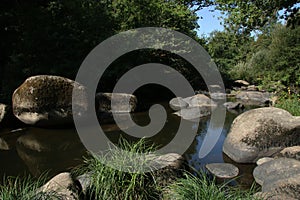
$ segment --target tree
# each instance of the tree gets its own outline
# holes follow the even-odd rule
[[[85,56],[97,45],[108,37],[125,30],[148,26],[165,27],[182,32],[196,39],[197,16],[182,0],[173,0],[169,1],[161,0],[147,0],[143,1],[137,0],[48,0],[2,0],[0,10],[0,34],[2,41],[0,45],[0,66],[1,83],[0,86],[0,94],[4,94],[4,101],[8,102],[14,89],[29,76],[40,74],[52,74],[64,76],[74,79],[78,69]],[[136,57],[134,59],[128,58],[128,66],[132,65]],[[118,73],[118,71],[114,71],[111,73]],[[119,68],[124,67],[121,64]]]
[[[226,16],[224,19],[225,26],[229,29],[233,30],[236,32],[243,32],[249,34],[253,30],[259,30],[263,27],[267,26],[275,22],[280,18],[288,19],[289,17],[293,17],[299,10],[296,5],[300,1],[296,0],[263,0],[265,1],[257,0],[215,0],[214,3],[216,5],[216,9],[223,11]],[[279,10],[284,10],[283,16],[279,16]]]
[[[253,41],[253,38],[245,36],[244,34],[235,34],[234,32],[226,31],[215,31],[211,33],[209,39],[208,37],[207,49],[210,55],[211,55],[218,67],[218,68],[223,76],[223,79],[227,80],[230,79],[228,72],[229,72],[231,68],[240,62],[244,60],[245,61],[248,53],[250,52],[249,44]]]

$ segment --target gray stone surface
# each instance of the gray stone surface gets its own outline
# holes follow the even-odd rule
[[[269,157],[277,153],[287,146],[294,146],[300,144],[300,119],[292,116],[289,112],[278,108],[269,107],[267,108],[259,108],[248,111],[240,115],[235,119],[227,136],[224,142],[223,148],[223,152],[236,162],[243,163],[255,163],[260,158],[265,157]]]
[[[239,169],[235,166],[233,164],[227,163],[211,163],[206,165],[207,170],[214,175],[219,178],[226,179],[234,178],[234,177],[238,176],[239,172]]]
[[[255,194],[254,193],[254,198],[256,198],[258,200],[298,200],[295,198],[291,197],[287,194],[276,194],[275,192],[275,194],[271,192],[259,192]]]
[[[186,108],[176,112],[174,114],[180,117],[181,117],[186,120],[192,120],[207,116],[209,116],[211,113],[211,107],[206,106],[204,107],[196,107]]]
[[[259,161],[258,159],[256,163],[258,166],[270,161],[274,160],[274,158],[268,157],[263,157],[265,158],[260,158]]]
[[[189,105],[188,103],[184,101],[182,97],[179,97],[171,99],[170,103],[169,101],[169,105],[174,111],[178,111],[180,110],[188,107]]]
[[[183,118],[183,119],[190,120],[196,119],[198,118],[207,116],[211,114],[212,109],[216,108],[217,104],[208,97],[202,94],[198,94],[191,97],[188,97],[183,99],[179,97],[177,98],[172,99],[169,104],[170,104],[170,107],[174,110],[178,110],[174,114]]]
[[[284,149],[281,151],[280,152],[277,156],[280,157],[292,158],[296,159],[300,161],[300,146],[291,146],[293,147],[288,147]]]
[[[244,105],[242,103],[238,102],[227,102],[223,104],[226,108],[230,110],[237,109],[243,109],[244,107]]]
[[[262,105],[267,104],[271,102],[271,94],[267,92],[249,91],[241,91],[236,94],[236,98],[240,100],[243,103],[249,105]]]
[[[293,198],[300,198],[300,162],[294,159],[286,158],[278,158],[258,166],[254,169],[253,174],[256,182],[262,185],[262,192],[265,193],[280,194],[287,195]]]

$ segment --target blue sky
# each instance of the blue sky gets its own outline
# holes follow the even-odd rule
[[[223,26],[221,25],[220,24],[221,21],[217,18],[221,16],[221,13],[218,11],[210,12],[209,10],[213,9],[211,8],[213,7],[207,7],[209,8],[205,8],[199,11],[197,11],[197,15],[199,16],[198,25],[199,23],[200,27],[197,31],[197,32],[199,36],[203,35],[203,34],[208,36],[209,34],[210,33],[215,30],[223,30]],[[201,18],[202,16],[202,20]]]

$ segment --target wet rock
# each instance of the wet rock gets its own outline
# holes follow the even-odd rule
[[[238,102],[227,102],[223,104],[226,108],[230,110],[239,109],[244,109],[244,105],[242,103]]]
[[[263,157],[265,158],[260,158],[256,163],[258,166],[270,161],[274,160],[274,158],[268,157]]]
[[[239,169],[235,166],[233,164],[227,163],[211,163],[206,165],[207,170],[215,176],[222,179],[226,179],[235,178],[239,173]]]
[[[241,92],[237,93],[236,98],[240,100],[243,103],[249,105],[262,105],[269,104],[271,101],[271,94],[267,92],[249,91],[239,91]]]
[[[300,179],[299,181],[300,173],[300,162],[294,159],[284,158],[280,158],[272,161],[267,162],[255,168],[253,172],[253,176],[258,184],[262,185],[262,193],[269,193],[281,195],[285,195],[296,199],[300,197]]]
[[[12,99],[13,105],[13,112],[16,117],[23,122],[30,125],[45,126],[59,126],[73,124],[73,114],[81,116],[87,109],[86,91],[84,87],[78,83],[69,79],[57,76],[39,75],[41,76],[34,76],[27,79],[25,81],[21,86],[14,91]],[[76,97],[74,97],[72,101],[72,95],[73,89],[78,92]],[[72,102],[73,104],[75,108],[72,113]]]
[[[259,108],[248,111],[240,115],[235,119],[227,136],[224,142],[223,152],[236,162],[243,163],[255,163],[260,158],[265,157],[269,157],[277,153],[285,147],[299,145],[300,143],[300,119],[291,115],[290,113],[282,109],[270,107],[268,108]]]
[[[39,192],[43,192],[47,194],[52,194],[56,197],[61,200],[79,200],[79,196],[77,194],[75,190],[75,185],[73,181],[70,173],[66,172],[65,172],[57,175],[50,180],[44,185],[40,188],[38,190]]]
[[[169,101],[169,106],[175,111],[177,111],[188,107],[189,105],[188,103],[184,101],[182,97],[179,97],[171,99],[170,103]]]
[[[300,146],[291,146],[293,147],[288,147],[284,149],[281,151],[280,152],[277,156],[280,157],[292,158],[296,159],[300,161]]]

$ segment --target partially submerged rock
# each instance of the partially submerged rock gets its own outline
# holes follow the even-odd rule
[[[30,125],[45,126],[57,126],[71,124],[73,123],[73,114],[81,116],[85,111],[86,113],[88,107],[86,97],[86,91],[84,87],[78,83],[67,78],[56,76],[41,75],[39,76],[34,76],[27,79],[25,81],[21,86],[14,91],[12,99],[13,105],[13,112],[16,117],[23,122]],[[77,91],[77,96],[72,99],[73,89]],[[72,103],[76,109],[76,110],[72,112]]]
[[[208,97],[202,94],[198,94],[191,97],[183,98],[179,97],[172,99],[169,103],[170,107],[177,112],[173,113],[176,115],[182,117],[182,118],[187,120],[191,120],[210,115],[212,110],[213,109],[218,105]]]
[[[255,163],[259,158],[271,156],[277,153],[286,147],[300,144],[300,119],[291,115],[290,113],[282,109],[270,107],[268,108],[259,108],[248,111],[240,115],[235,119],[227,136],[224,142],[223,152],[236,162],[243,163]]]
[[[186,120],[191,120],[203,117],[205,117],[211,114],[211,108],[209,107],[192,107],[190,108],[186,108],[176,112],[174,114],[180,117],[181,117]]]
[[[223,104],[228,110],[243,109],[244,109],[245,106],[241,103],[239,102],[227,102]]]
[[[207,170],[215,176],[222,179],[226,179],[235,178],[239,173],[239,169],[235,166],[233,164],[227,163],[211,163],[206,165]]]

